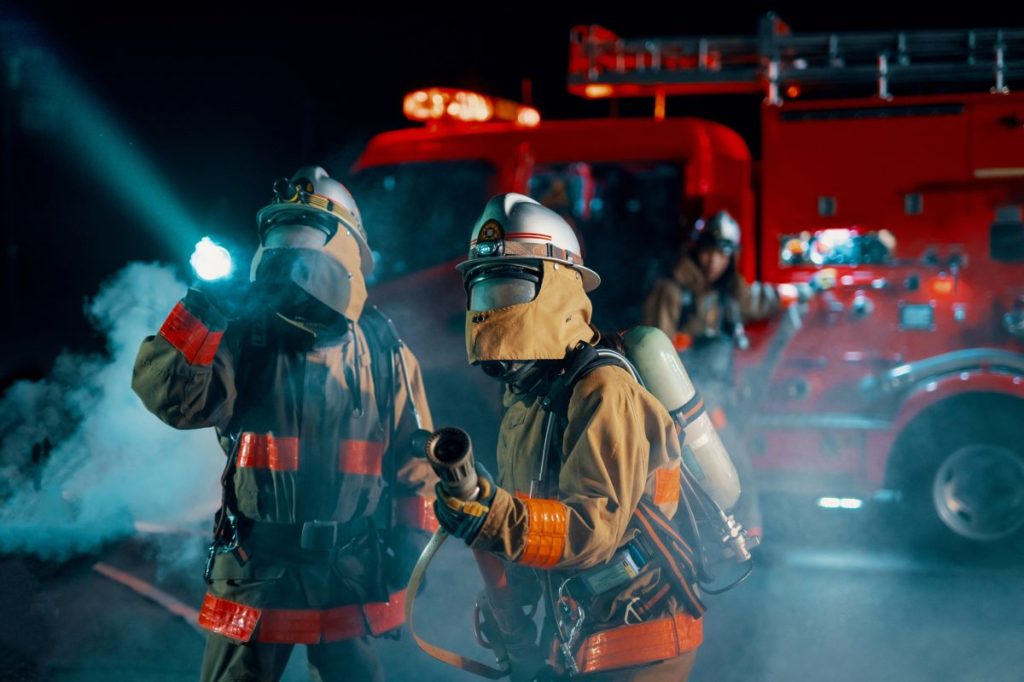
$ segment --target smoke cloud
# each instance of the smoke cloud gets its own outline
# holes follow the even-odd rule
[[[91,552],[104,543],[134,533],[137,524],[178,527],[208,521],[219,500],[219,475],[224,459],[212,431],[175,431],[152,416],[131,389],[131,374],[136,353],[143,338],[154,333],[187,286],[166,266],[133,262],[113,276],[86,306],[86,314],[107,341],[107,353],[87,356],[66,350],[58,357],[47,379],[15,383],[0,401],[0,551],[32,553],[46,559],[62,560],[77,553]]]

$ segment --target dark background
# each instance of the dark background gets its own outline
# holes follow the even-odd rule
[[[344,175],[371,134],[408,125],[400,110],[403,93],[425,85],[460,86],[519,100],[528,78],[533,102],[546,118],[606,115],[610,105],[572,98],[565,89],[569,28],[575,24],[599,23],[627,37],[710,34],[754,34],[759,17],[772,8],[797,31],[946,28],[1024,25],[1022,3],[1002,1],[939,5],[802,2],[624,3],[605,11],[592,4],[478,4],[444,10],[435,1],[409,11],[391,3],[281,4],[276,10],[146,3],[131,7],[97,7],[89,3],[0,5],[0,49],[4,58],[2,128],[3,271],[0,323],[0,390],[16,379],[43,376],[61,347],[99,351],[103,341],[82,315],[83,301],[96,292],[102,281],[130,260],[158,260],[183,266],[193,246],[193,232],[162,230],[150,216],[165,210],[152,178],[135,175],[112,176],[107,166],[80,151],[80,135],[97,136],[92,143],[115,137],[152,167],[160,187],[185,207],[198,229],[251,246],[255,211],[269,200],[271,181],[305,164],[321,163],[336,175]],[[704,115],[738,129],[757,155],[757,101],[749,96],[669,100],[668,115]],[[108,114],[98,130],[76,125],[83,114],[61,88],[35,76],[37,69],[59,69]],[[649,112],[652,103],[644,101],[622,107],[625,113]],[[121,155],[120,142],[111,142],[109,155]]]

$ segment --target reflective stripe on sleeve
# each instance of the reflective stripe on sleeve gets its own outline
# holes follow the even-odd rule
[[[171,345],[181,353],[190,365],[205,366],[212,364],[215,355],[223,336],[223,332],[210,330],[202,321],[190,312],[180,301],[174,308],[164,322],[159,332]]]
[[[655,469],[653,491],[651,496],[653,501],[656,505],[668,504],[679,501],[681,492],[681,473],[678,462]]]
[[[555,567],[562,557],[567,538],[568,526],[568,509],[561,501],[529,498],[521,500],[526,506],[528,517],[525,545],[518,562],[528,566],[545,569]]]

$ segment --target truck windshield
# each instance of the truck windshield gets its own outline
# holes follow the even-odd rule
[[[584,263],[601,275],[602,283],[591,295],[597,312],[595,320],[603,329],[619,329],[638,324],[644,297],[657,278],[665,275],[680,252],[687,218],[681,214],[682,174],[679,166],[666,162],[629,162],[597,163],[578,162],[536,166],[528,188],[532,197],[562,215],[576,231],[582,247]]]
[[[494,168],[487,163],[476,161],[408,163],[363,168],[350,179],[349,187],[356,198],[376,261],[376,267],[370,283],[385,281],[454,259],[465,253],[473,225],[493,189]]]

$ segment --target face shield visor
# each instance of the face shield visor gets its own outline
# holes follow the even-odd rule
[[[346,229],[337,229],[332,233],[319,224],[280,221],[270,226],[262,236],[262,243],[253,261],[251,278],[261,296],[270,307],[285,316],[293,318],[301,317],[326,324],[332,323],[332,316],[340,315],[352,321],[358,320],[367,295],[360,268],[360,251],[356,240]]]
[[[495,310],[529,302],[535,299],[540,288],[541,274],[539,267],[532,267],[528,264],[515,264],[509,263],[494,265],[471,272],[466,280],[468,303],[468,310],[478,312]]]
[[[325,231],[304,225],[295,224],[273,227],[265,234],[263,245],[265,249],[280,248],[300,248],[321,250],[326,243],[329,235]]]

